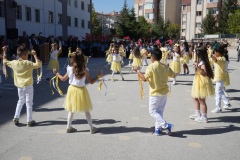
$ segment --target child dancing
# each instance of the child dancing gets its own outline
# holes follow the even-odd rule
[[[149,101],[149,109],[150,115],[156,119],[155,126],[155,134],[157,135],[161,135],[161,129],[165,129],[168,135],[171,135],[171,132],[173,124],[167,123],[163,117],[163,112],[166,104],[167,98],[167,94],[169,91],[168,84],[167,86],[168,81],[168,77],[174,78],[175,76],[174,72],[166,65],[161,63],[160,61],[162,57],[162,53],[161,52],[158,48],[154,48],[152,52],[151,57],[152,64],[149,65],[146,70],[145,75],[142,74],[138,69],[138,67],[134,67],[134,69],[138,74],[138,75],[144,82],[148,81],[149,83],[150,92]]]
[[[213,79],[213,72],[210,65],[207,53],[207,48],[203,47],[200,47],[196,49],[196,62],[194,63],[195,71],[195,75],[193,80],[192,91],[191,95],[193,99],[195,106],[195,113],[189,117],[200,123],[206,123],[208,122],[207,115],[207,110],[206,97],[208,97],[214,95],[214,88],[211,79]]]
[[[56,69],[53,70],[53,73],[57,75],[61,81],[65,81],[69,78],[69,85],[66,97],[64,104],[64,108],[68,111],[67,134],[68,133],[76,132],[78,130],[72,127],[72,122],[74,113],[81,112],[85,112],[86,118],[88,123],[90,127],[90,133],[94,133],[98,131],[98,129],[94,127],[93,126],[91,117],[90,110],[92,110],[92,105],[90,97],[88,91],[85,86],[85,81],[86,79],[92,84],[102,77],[102,72],[99,73],[97,77],[93,79],[90,77],[89,70],[86,66],[86,62],[84,57],[82,53],[76,52],[72,57],[72,67],[68,66],[67,69],[67,73],[63,76],[58,73]]]
[[[30,127],[34,126],[37,123],[32,119],[32,115],[33,95],[33,78],[32,74],[33,70],[41,67],[41,62],[38,60],[36,52],[33,49],[31,52],[35,60],[35,63],[32,62],[28,60],[28,49],[22,46],[18,47],[17,50],[17,55],[19,58],[18,60],[8,61],[6,56],[7,46],[3,47],[3,56],[4,60],[3,63],[9,67],[12,68],[14,76],[14,82],[15,86],[18,88],[18,95],[19,99],[17,104],[15,113],[13,121],[15,125],[18,125],[21,111],[24,104],[26,103],[27,117],[27,126]]]

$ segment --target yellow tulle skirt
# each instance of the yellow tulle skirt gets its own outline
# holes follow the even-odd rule
[[[129,58],[131,61],[133,59],[133,55],[134,54],[130,53]]]
[[[215,91],[214,93],[214,87],[212,82],[210,78],[208,77],[204,77],[199,74],[196,74],[194,77],[193,82],[191,96],[194,98],[204,98],[214,95]]]
[[[111,63],[112,61],[112,55],[110,54],[108,54],[106,61],[106,62]]]
[[[183,58],[180,58],[180,63],[183,64],[189,64],[189,58],[190,60],[189,55],[190,54],[185,54]]]
[[[65,110],[70,111],[74,113],[79,112],[87,112],[91,110],[92,110],[92,104],[88,91],[85,86],[83,87],[78,87],[70,85],[69,85],[66,97],[64,104],[64,106]]]
[[[224,77],[224,86],[229,86],[230,84],[230,79],[229,74],[226,70],[225,72]]]
[[[160,62],[165,64],[167,59],[167,56],[164,55],[161,59]]]
[[[120,62],[112,62],[111,66],[111,70],[114,71],[121,71],[121,66]]]
[[[142,61],[140,58],[133,58],[133,61],[132,66],[134,67],[138,67],[143,66]]]
[[[181,71],[181,69],[180,62],[176,61],[172,61],[170,65],[170,67],[174,73],[180,73]]]
[[[58,60],[54,59],[51,59],[48,64],[47,69],[50,70],[54,69],[59,70],[59,64]]]

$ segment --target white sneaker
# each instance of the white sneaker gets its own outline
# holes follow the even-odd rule
[[[194,114],[189,116],[189,118],[194,120],[199,117],[200,117],[200,115],[195,113]]]
[[[174,82],[171,84],[176,85],[176,81],[172,81]]]
[[[208,121],[208,119],[204,117],[200,117],[194,120],[197,122],[202,123],[207,123]]]
[[[226,109],[230,108],[231,106],[231,104],[226,104],[228,105],[224,105],[223,108]]]
[[[219,109],[216,108],[210,112],[214,113],[219,113],[223,110]]]

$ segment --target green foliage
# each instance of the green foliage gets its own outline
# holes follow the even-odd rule
[[[95,11],[93,4],[92,6],[92,34],[93,36],[97,36],[102,35],[102,30],[101,21],[102,20],[98,19],[97,14]]]
[[[168,23],[168,25],[166,29],[167,36],[173,38],[174,39],[178,39],[180,36],[180,26],[178,24]]]
[[[235,4],[236,4],[237,0],[224,0],[223,3],[221,14],[220,20],[219,23],[219,29],[218,27],[219,32],[224,33],[222,34],[227,33],[229,33],[228,27],[225,26],[228,26],[228,21],[230,14],[233,14],[237,8]]]
[[[147,22],[145,18],[141,16],[140,18],[139,16],[138,23],[138,28],[137,33],[138,37],[144,38],[148,38],[151,37],[150,30],[151,32],[151,27],[150,23]]]
[[[210,13],[211,14],[207,14],[205,18],[203,19],[201,27],[203,35],[204,34],[215,34],[216,32],[216,25],[217,21],[215,17],[215,16]]]
[[[228,20],[228,25],[229,33],[240,33],[240,10],[236,10],[235,13],[231,14]]]

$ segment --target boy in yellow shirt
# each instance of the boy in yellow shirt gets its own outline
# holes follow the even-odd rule
[[[152,64],[149,65],[146,70],[145,75],[143,75],[136,66],[134,69],[138,74],[140,77],[144,82],[148,81],[149,83],[150,92],[149,101],[149,109],[150,115],[156,119],[155,128],[155,134],[157,135],[161,135],[161,131],[162,129],[166,129],[167,134],[170,135],[171,134],[171,130],[173,125],[166,122],[163,117],[163,113],[166,103],[167,99],[167,95],[169,91],[169,88],[167,84],[168,82],[168,77],[174,78],[175,77],[175,73],[166,65],[160,62],[160,61],[162,57],[162,53],[159,49],[155,47],[152,52],[151,54],[151,58]]]
[[[3,56],[4,60],[3,63],[14,70],[14,84],[18,89],[18,93],[19,99],[16,108],[15,115],[13,121],[15,125],[19,125],[19,119],[21,110],[24,104],[25,103],[26,103],[27,117],[27,126],[29,127],[34,126],[36,122],[32,119],[32,115],[33,95],[33,78],[32,73],[33,69],[40,68],[41,64],[41,63],[38,59],[35,51],[33,50],[31,51],[36,63],[34,63],[30,61],[28,61],[28,49],[22,46],[18,47],[17,50],[17,55],[19,58],[18,60],[8,61],[6,56],[7,46],[5,46],[1,49],[3,49]]]
[[[215,53],[212,57],[212,59],[214,63],[214,80],[216,84],[215,87],[215,91],[216,97],[215,95],[216,104],[216,108],[210,112],[214,113],[218,113],[222,111],[221,103],[221,99],[224,103],[224,104],[223,108],[226,109],[230,107],[231,107],[231,105],[228,100],[224,93],[224,84],[225,76],[226,60],[224,56],[224,47],[222,46],[215,48]]]

